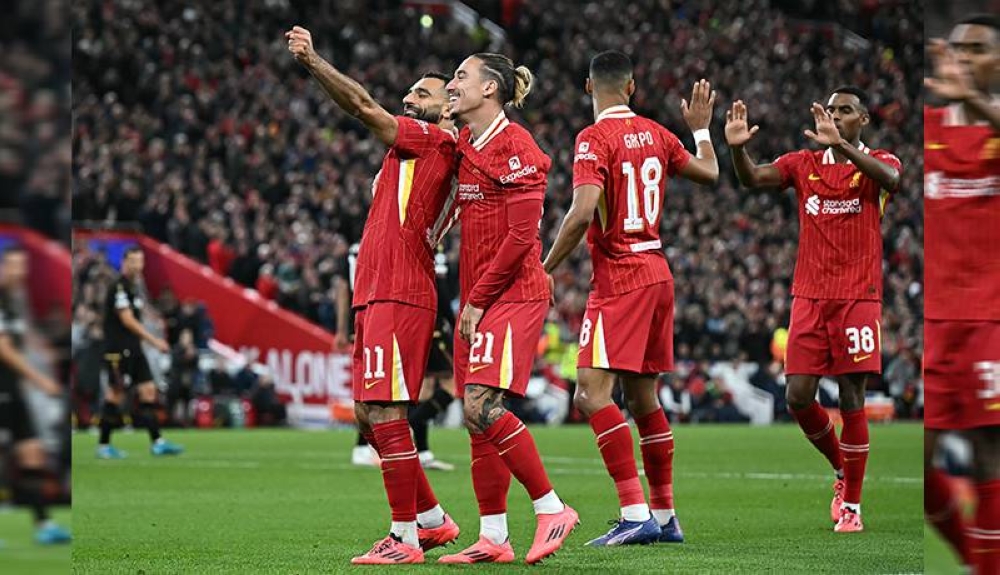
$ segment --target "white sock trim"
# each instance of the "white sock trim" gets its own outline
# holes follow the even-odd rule
[[[541,514],[553,514],[561,512],[565,507],[554,490],[552,490],[541,497],[533,501],[534,510],[536,515]]]
[[[480,535],[497,545],[503,544],[509,537],[507,522],[507,516],[505,512],[504,514],[488,515],[480,517]]]
[[[861,514],[861,503],[850,503],[845,501],[842,505],[840,509],[849,509],[859,515]]]
[[[643,503],[641,504],[634,504],[621,507],[621,517],[627,521],[636,522],[644,522],[649,520],[651,516],[649,508],[647,504]]]
[[[417,531],[417,521],[403,522],[392,521],[390,529],[390,532],[400,538],[403,543],[415,548],[420,548]]]
[[[657,521],[661,526],[666,525],[670,520],[672,518],[676,516],[675,509],[651,509],[651,514]]]
[[[439,527],[444,524],[444,516],[445,514],[442,507],[438,504],[430,509],[417,514],[417,522],[419,527],[428,528],[434,528]]]

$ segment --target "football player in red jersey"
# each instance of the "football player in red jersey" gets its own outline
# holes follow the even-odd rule
[[[864,408],[866,382],[881,372],[880,322],[882,289],[882,242],[880,224],[885,203],[899,184],[901,163],[892,153],[871,149],[861,141],[861,133],[870,120],[865,92],[849,85],[833,91],[825,106],[813,102],[811,110],[817,129],[804,131],[806,136],[822,146],[823,150],[801,150],[783,155],[772,163],[756,165],[744,148],[759,128],[749,127],[745,103],[736,100],[727,114],[726,134],[739,180],[747,187],[795,188],[799,206],[799,247],[792,288],[793,299],[786,362],[788,381],[786,392],[789,409],[807,437],[828,459],[836,475],[830,513],[837,532],[862,532],[861,494],[869,447],[868,426]],[[827,412],[815,401],[820,377],[825,375],[834,376],[838,383],[843,430],[839,441]]]
[[[1000,223],[1000,90],[1000,19],[994,16],[977,16],[960,22],[953,29],[948,41],[936,40],[930,44],[935,76],[924,81],[929,90],[948,105],[924,110],[925,317],[924,324],[925,436],[925,514],[935,527],[976,575],[1000,573]],[[933,466],[933,455],[942,431],[963,431],[973,446],[973,475],[978,499],[973,528],[966,529],[957,497],[947,476]]]
[[[659,373],[673,371],[673,280],[659,237],[667,178],[676,174],[704,185],[718,181],[718,165],[708,132],[715,96],[704,79],[694,85],[690,103],[681,101],[682,112],[696,142],[698,155],[691,155],[674,134],[657,123],[632,112],[627,105],[635,89],[632,61],[622,52],[607,51],[592,58],[586,90],[592,97],[595,122],[577,135],[574,164],[574,198],[543,268],[550,274],[587,235],[593,266],[592,289],[580,335],[578,383],[574,403],[590,420],[604,463],[614,482],[621,507],[621,518],[608,533],[587,543],[594,546],[683,541],[683,534],[674,511],[672,476],[674,437],[656,393]],[[638,427],[644,466],[651,492],[648,507],[638,475],[630,426],[611,398],[616,378],[620,378],[628,407]]]
[[[548,279],[542,268],[539,229],[550,161],[526,129],[508,120],[503,110],[506,105],[520,106],[531,87],[532,73],[523,66],[516,68],[510,59],[500,54],[480,53],[463,60],[447,87],[453,115],[466,124],[459,136],[458,205],[461,225],[460,278],[461,315],[455,341],[456,392],[464,396],[464,419],[471,438],[473,484],[481,515],[481,539],[466,550],[440,559],[444,563],[509,562],[515,560],[506,524],[506,499],[511,473],[524,486],[532,500],[538,523],[533,544],[525,561],[533,565],[556,551],[579,521],[576,512],[560,500],[549,481],[530,431],[515,415],[503,407],[505,394],[524,396],[551,295]]]
[[[433,254],[451,195],[456,165],[456,139],[444,91],[447,76],[426,73],[403,98],[403,115],[394,116],[381,107],[361,85],[339,72],[315,52],[309,30],[296,26],[286,34],[289,50],[340,107],[360,120],[389,148],[373,184],[373,199],[364,228],[356,266],[353,306],[356,310],[353,372],[355,410],[360,430],[381,457],[382,476],[392,513],[390,534],[376,543],[369,552],[352,560],[356,564],[423,563],[425,550],[456,540],[460,529],[440,508],[419,461],[407,419],[408,405],[418,399],[435,322],[437,300]]]

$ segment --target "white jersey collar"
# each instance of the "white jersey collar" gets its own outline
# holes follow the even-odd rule
[[[832,148],[827,148],[824,153],[822,163],[824,165],[831,165],[837,163],[835,158],[834,153]],[[870,154],[870,149],[863,142],[859,140],[858,149],[866,154]],[[849,159],[846,163],[850,164],[852,163]]]
[[[598,115],[595,123],[607,118],[627,118],[634,117],[636,114],[626,105],[618,105],[607,108]]]
[[[510,124],[510,123],[502,109],[495,119],[491,123],[487,129],[481,134],[479,138],[473,140],[472,145],[477,151],[481,151],[485,146]]]

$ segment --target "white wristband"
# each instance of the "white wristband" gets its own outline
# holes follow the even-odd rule
[[[710,131],[706,128],[697,130],[693,131],[693,137],[697,147],[698,143],[705,142],[711,143],[711,138]]]

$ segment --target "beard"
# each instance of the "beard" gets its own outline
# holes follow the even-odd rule
[[[403,115],[409,117],[416,119],[421,120],[430,124],[436,124],[440,122],[441,118],[441,112],[423,109],[411,106],[404,106]]]

